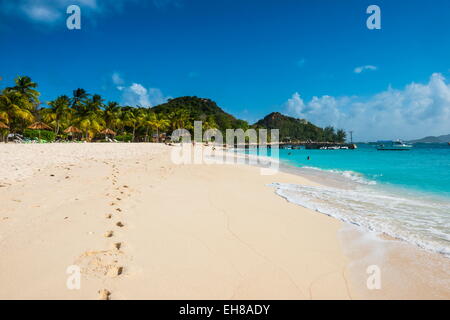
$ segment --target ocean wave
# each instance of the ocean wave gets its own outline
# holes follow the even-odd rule
[[[370,231],[383,233],[416,245],[427,250],[443,254],[450,258],[450,203],[446,201],[426,198],[415,198],[389,192],[383,192],[378,189],[368,187],[364,187],[348,190],[322,186],[321,187],[278,183],[274,183],[268,186],[275,188],[277,194],[289,201],[307,208],[358,226]]]
[[[300,167],[304,169],[313,170],[337,174],[354,182],[355,182],[366,185],[375,185],[378,183],[374,180],[371,180],[365,177],[363,174],[356,172],[348,170],[323,169],[315,167],[307,166]]]

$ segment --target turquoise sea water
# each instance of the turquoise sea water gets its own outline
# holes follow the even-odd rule
[[[390,185],[418,191],[430,192],[438,195],[450,197],[450,147],[446,144],[416,144],[411,151],[377,151],[374,145],[359,144],[357,150],[280,150],[280,159],[294,166],[313,167],[328,170],[338,170],[342,172],[354,172],[356,178],[360,176],[368,181]],[[307,156],[311,157],[310,161],[305,160]]]
[[[315,187],[274,182],[271,186],[275,189],[276,193],[289,201],[375,232],[382,232],[417,245],[428,250],[438,252],[450,257],[450,147],[446,144],[417,144],[411,151],[377,151],[375,145],[359,144],[357,150],[301,150],[279,149],[279,160],[301,174],[318,182],[323,186]],[[251,150],[246,153],[257,154],[257,150]]]

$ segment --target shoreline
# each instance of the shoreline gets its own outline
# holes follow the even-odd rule
[[[404,239],[392,236],[382,231],[374,231],[332,215],[316,210],[311,209],[290,201],[283,196],[276,194],[287,201],[301,207],[332,218],[342,223],[342,227],[339,231],[339,236],[345,255],[350,261],[348,268],[354,291],[360,299],[450,299],[450,257],[443,253],[428,249]],[[310,173],[305,175],[301,168],[281,159],[276,161],[280,163],[280,171],[289,174],[301,176],[311,181],[319,187],[324,186],[346,190],[351,187],[347,184],[340,184],[343,176],[335,176],[335,172],[320,169],[320,177]],[[387,290],[380,291],[376,290],[368,290],[363,284],[369,275],[366,267],[373,265],[379,266],[380,270],[388,269],[385,279]],[[411,283],[414,279],[417,283]],[[399,279],[403,280],[399,284]]]
[[[395,277],[385,277],[387,288],[369,297],[357,284],[365,283],[359,266],[352,265],[355,261],[365,263],[363,255],[367,253],[367,242],[360,248],[359,234],[352,234],[341,221],[288,202],[280,197],[267,184],[274,182],[314,184],[303,177],[281,172],[274,176],[259,176],[258,168],[245,165],[175,165],[169,160],[170,147],[157,144],[107,144],[59,145],[55,144],[26,148],[11,146],[6,149],[29,166],[34,166],[34,176],[1,188],[0,197],[5,205],[0,210],[0,248],[7,258],[0,262],[0,297],[6,299],[97,299],[99,290],[106,289],[111,293],[110,299],[314,299],[403,298],[435,297],[436,290],[427,296],[428,284],[420,282],[406,296],[390,283]],[[411,264],[410,257],[423,255],[408,247],[406,256],[399,256],[399,251],[390,251],[390,257],[398,257],[387,262],[388,274],[397,275],[397,271]],[[68,290],[65,286],[67,276],[66,267],[75,263],[82,268],[82,290]],[[445,287],[439,298],[448,298],[450,294]],[[111,238],[103,237],[107,230],[114,231]],[[413,273],[405,276],[410,280],[416,269],[411,267]],[[23,261],[34,262],[30,269]],[[20,165],[4,161],[19,169]],[[5,182],[1,174],[0,185]],[[436,258],[431,254],[422,257]],[[119,242],[120,249],[113,247]]]
[[[339,236],[345,255],[350,261],[348,268],[351,280],[354,285],[352,288],[359,298],[364,299],[450,299],[450,258],[445,254],[427,249],[403,239],[390,236],[384,232],[372,231],[364,227],[317,210],[307,209],[316,213],[330,217],[343,224],[339,232]],[[365,283],[368,276],[367,267],[375,264],[382,270],[389,270],[384,277],[386,290],[368,290]],[[347,189],[348,185],[340,185],[333,173],[320,170],[322,176],[306,175],[306,179],[313,181],[315,185],[320,186],[326,185],[330,187],[339,186],[339,189]],[[305,177],[304,173],[296,167],[282,160],[276,160],[280,165],[280,171],[289,174]],[[274,194],[295,205],[306,208],[302,205],[291,202],[283,196],[276,194],[276,188]],[[249,155],[257,158],[257,155]]]
[[[352,281],[355,285],[353,288],[360,298],[369,299],[450,299],[450,257],[442,253],[427,249],[398,237],[393,237],[385,232],[373,231],[364,227],[316,210],[317,213],[332,217],[342,223],[342,227],[339,231],[339,236],[346,256],[350,261],[349,268]],[[368,289],[361,285],[368,276],[366,267],[371,265],[378,265],[381,270],[388,269],[386,285],[388,289],[383,292]],[[298,168],[280,160],[280,170],[290,174],[303,176],[303,172]],[[326,186],[337,187],[335,176],[331,179],[320,177],[319,186],[326,182]],[[320,171],[324,176],[332,174],[325,171]],[[307,179],[315,178],[315,176],[307,175]],[[398,282],[399,279],[404,279],[400,286]],[[418,283],[409,283],[413,278]],[[338,187],[342,189],[347,189],[343,186]]]

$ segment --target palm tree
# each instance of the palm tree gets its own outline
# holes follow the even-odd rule
[[[202,125],[204,130],[213,129],[217,129],[218,127],[218,126],[213,116],[209,116],[203,121]]]
[[[173,130],[184,128],[184,129],[188,129],[192,127],[189,122],[190,118],[190,115],[187,109],[178,109],[170,114],[169,117],[172,127]]]
[[[143,114],[144,116],[145,109],[140,107],[135,108],[131,107],[124,107],[123,110],[123,116],[122,118],[123,124],[132,128],[132,141],[135,141],[136,130],[142,122]]]
[[[19,76],[13,81],[15,81],[15,85],[16,86],[7,88],[8,91],[14,91],[18,92],[28,99],[30,103],[34,105],[38,105],[39,103],[39,99],[40,93],[35,89],[39,86],[38,85],[37,83],[33,82],[31,78],[27,76]]]
[[[77,107],[75,110],[75,119],[74,121],[80,129],[84,131],[85,135],[85,139],[88,140],[97,133],[101,130],[105,123],[103,119],[102,111],[99,106],[98,99],[86,99],[83,103],[79,102]]]
[[[116,102],[109,102],[107,106],[105,107],[104,112],[104,120],[107,128],[114,130],[119,126],[120,122],[120,114],[121,110],[119,104]]]
[[[65,120],[69,117],[70,110],[69,105],[70,107],[70,100],[68,96],[64,95],[52,101],[48,102],[50,108],[42,110],[45,121],[54,126],[56,135],[58,134],[61,126],[61,122]]]
[[[10,126],[13,131],[21,126],[23,127],[30,123],[34,121],[33,108],[32,104],[27,97],[18,91],[15,91],[11,89],[5,89],[0,96],[0,116],[4,121],[4,122]]]
[[[73,91],[73,96],[71,100],[72,104],[71,106],[74,110],[75,109],[80,106],[81,103],[82,105],[82,102],[88,99],[89,95],[84,89],[79,88]]]
[[[142,125],[146,128],[146,132],[145,141],[148,142],[148,137],[149,129],[151,128],[155,130],[156,130],[158,143],[160,138],[159,132],[170,126],[170,122],[169,120],[165,118],[160,114],[156,114],[150,111],[145,114],[144,115],[142,119]]]
[[[325,142],[333,142],[334,140],[335,133],[335,129],[333,127],[329,126],[325,128],[324,129],[323,134],[323,138]]]
[[[347,136],[345,131],[341,129],[340,129],[338,130],[337,131],[336,136],[337,142],[344,143],[345,141]]]
[[[141,124],[145,129],[145,137],[144,141],[147,142],[149,141],[148,136],[149,138],[149,132],[150,130],[153,126],[153,124],[156,120],[156,114],[150,111],[144,113],[141,119]]]
[[[91,102],[96,108],[101,109],[104,107],[104,100],[100,95],[96,94],[95,93],[92,97]]]
[[[160,130],[163,130],[169,127],[170,126],[170,122],[169,120],[164,118],[161,116],[159,116],[153,124],[153,128],[156,129],[157,133],[157,141],[160,142],[160,136],[159,134]]]

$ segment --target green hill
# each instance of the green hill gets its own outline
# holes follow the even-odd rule
[[[297,141],[307,141],[307,140],[319,142],[325,141],[332,142],[345,142],[346,133],[342,130],[338,130],[337,133],[333,127],[327,127],[324,129],[318,127],[304,119],[299,119],[283,115],[278,112],[273,112],[257,122],[252,126],[256,128],[279,129],[280,131],[280,141],[288,140]]]
[[[196,120],[200,120],[204,122],[204,127],[216,127],[225,133],[225,129],[232,129],[241,128],[245,130],[249,127],[248,123],[244,120],[240,120],[222,110],[215,102],[209,99],[194,97],[196,96],[186,96],[168,100],[168,102],[157,106],[151,109],[156,113],[167,115],[169,118],[178,113],[179,115],[184,114],[185,117],[188,118],[186,122],[191,124]]]
[[[203,121],[203,129],[218,127],[223,133],[227,129],[234,129],[241,128],[246,131],[250,126],[246,121],[238,119],[224,111],[212,100],[193,96],[186,96],[169,100],[168,102],[151,108],[155,113],[163,115],[172,120],[175,125],[181,121],[184,128],[191,129],[192,121],[199,120]],[[254,124],[251,128],[280,129],[280,140],[316,141],[345,142],[345,132],[339,129],[336,133],[335,128],[329,127],[322,129],[303,119],[299,119],[283,115],[277,111],[268,115],[263,119]]]
[[[450,133],[449,135],[435,136],[430,136],[420,139],[409,141],[412,143],[446,143],[450,141]]]

